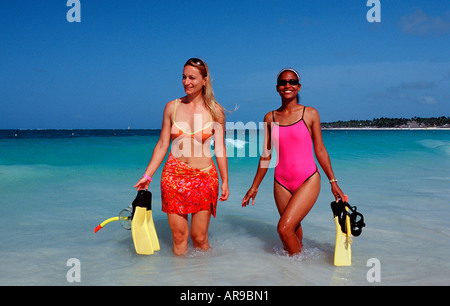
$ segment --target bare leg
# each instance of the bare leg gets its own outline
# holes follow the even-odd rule
[[[167,214],[170,227],[172,231],[173,245],[173,253],[177,255],[182,255],[186,253],[187,249],[189,234],[189,227],[188,222],[187,215],[171,214]]]
[[[193,242],[194,247],[204,250],[208,250],[210,247],[208,239],[208,231],[211,215],[211,210],[205,210],[192,214],[191,229],[191,238]]]
[[[285,188],[275,181],[274,182],[274,195],[277,207],[280,217],[282,216],[286,207],[289,202],[289,201],[293,195]],[[300,241],[302,240],[303,233],[302,232],[301,224],[299,223],[297,228],[296,230],[296,234]]]
[[[317,200],[320,190],[320,176],[317,172],[305,182],[291,195],[286,189],[276,182],[274,184],[274,194],[277,207],[281,217],[279,221],[277,230],[282,241],[285,249],[290,255],[293,255],[301,252],[303,234],[301,226],[301,222],[303,219],[309,212]]]

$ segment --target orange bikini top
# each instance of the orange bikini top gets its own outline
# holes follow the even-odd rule
[[[182,136],[183,137],[190,137],[197,140],[198,142],[202,142],[203,143],[213,135],[210,128],[212,123],[212,115],[211,117],[211,121],[203,128],[199,130],[192,132],[187,132],[183,130],[183,129],[175,120],[176,111],[177,103],[179,99],[176,99],[174,109],[172,121],[173,122],[172,131],[172,139],[175,139]],[[190,129],[189,125],[185,123],[181,124]]]

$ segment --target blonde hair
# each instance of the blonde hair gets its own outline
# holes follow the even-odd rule
[[[217,101],[215,98],[212,86],[209,70],[207,64],[202,60],[198,58],[191,58],[185,63],[184,67],[189,66],[195,67],[199,70],[201,74],[205,79],[206,76],[206,84],[203,88],[203,98],[205,105],[209,111],[214,121],[217,121],[218,117],[223,117],[223,121],[225,116],[223,108]]]

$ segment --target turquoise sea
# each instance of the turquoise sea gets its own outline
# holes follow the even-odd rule
[[[380,131],[327,130],[323,135],[339,185],[349,197],[349,202],[364,214],[366,225],[360,237],[353,238],[352,253],[353,264],[349,267],[334,267],[333,262],[335,230],[330,204],[333,199],[326,176],[322,174],[322,191],[316,204],[303,222],[305,250],[300,256],[286,257],[276,232],[278,215],[272,195],[273,169],[269,171],[259,190],[255,206],[242,208],[241,200],[253,180],[258,161],[258,156],[249,157],[249,149],[257,140],[257,133],[245,136],[227,132],[227,143],[231,194],[228,201],[219,203],[217,217],[211,221],[209,233],[212,250],[200,253],[191,247],[186,257],[173,256],[171,248],[171,235],[166,216],[160,209],[160,167],[150,186],[153,196],[153,215],[162,250],[148,257],[135,254],[130,231],[121,228],[118,222],[110,223],[94,235],[94,228],[105,219],[115,216],[132,202],[136,193],[133,186],[141,176],[148,163],[159,134],[159,130],[1,130],[0,135],[0,206],[2,214],[0,241],[0,285],[258,285],[450,285],[450,201],[450,130]],[[73,257],[79,260],[80,283],[68,283],[67,275],[72,266],[67,261]],[[372,258],[379,262],[376,282],[370,282],[373,269]]]

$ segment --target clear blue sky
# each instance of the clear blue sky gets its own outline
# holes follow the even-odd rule
[[[351,0],[279,1],[275,0],[221,1],[81,0],[81,23],[68,23],[66,0],[4,0],[0,5],[0,100],[1,112],[0,129],[23,128],[160,128],[163,108],[168,101],[184,95],[181,79],[183,65],[189,57],[202,57],[210,67],[216,99],[229,110],[238,104],[240,109],[227,116],[227,121],[260,122],[266,112],[280,106],[280,98],[274,89],[277,72],[288,65],[297,69],[302,77],[301,103],[318,108],[322,121],[370,119],[381,117],[450,116],[450,2],[446,0],[381,0],[381,23],[368,23],[366,0]]]

